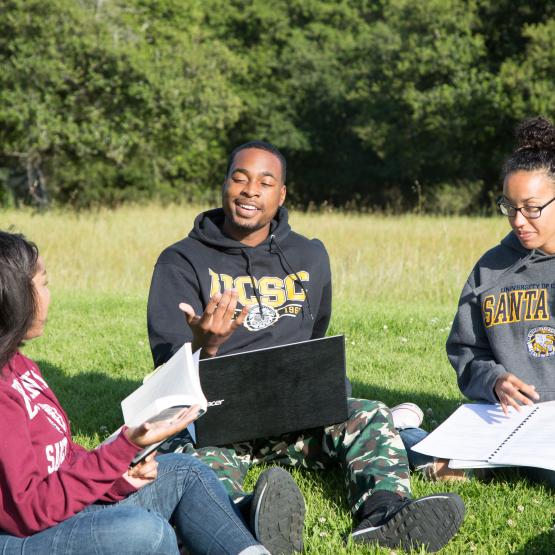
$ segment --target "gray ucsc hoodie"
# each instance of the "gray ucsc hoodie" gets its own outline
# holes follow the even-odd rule
[[[225,235],[222,231],[224,214],[221,208],[204,212],[197,217],[189,236],[164,250],[157,261],[153,275],[148,302],[148,333],[155,366],[164,363],[184,342],[192,340],[192,332],[177,305],[181,302],[189,303],[198,315],[202,314],[211,296],[226,289],[235,288],[238,292],[238,313],[245,305],[250,307],[242,327],[236,330],[217,352],[221,355],[280,345],[324,336],[331,316],[331,274],[328,254],[322,243],[316,239],[310,240],[292,231],[288,223],[287,210],[281,206],[272,222],[268,238],[256,247],[248,246]]]
[[[512,231],[495,247],[484,254],[473,269],[462,291],[457,313],[446,345],[448,357],[457,374],[460,389],[470,399],[498,402],[494,390],[495,381],[506,371],[511,372],[528,384],[535,385],[541,401],[555,400],[555,256],[546,254],[538,250],[528,250],[523,247]]]

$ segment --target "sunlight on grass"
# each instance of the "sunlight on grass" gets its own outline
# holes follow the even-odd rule
[[[449,414],[462,400],[443,349],[461,287],[478,256],[505,235],[508,223],[501,219],[361,216],[353,215],[292,213],[291,220],[295,231],[322,239],[331,254],[334,277],[334,314],[329,332],[346,334],[348,372],[356,396],[383,400],[391,406],[404,401],[417,402],[427,413],[424,425],[429,430]],[[146,206],[77,214],[57,211],[35,216],[30,212],[0,212],[0,227],[6,228],[11,224],[37,242],[47,261],[55,293],[45,336],[26,345],[24,352],[36,360],[69,414],[76,439],[90,449],[121,423],[120,400],[137,387],[152,365],[146,330],[146,297],[153,265],[161,249],[187,234],[198,208]],[[416,497],[444,491],[457,491],[464,499],[468,513],[460,531],[441,553],[466,555],[555,554],[552,493],[515,477],[498,477],[489,484],[473,479],[465,483],[431,484],[414,475],[411,482]],[[306,499],[305,553],[313,555],[362,554],[400,555],[401,551],[357,546],[344,542],[352,525],[339,471],[311,472],[296,468],[293,473]],[[255,467],[247,477],[247,485],[253,485],[261,469]]]
[[[406,216],[348,215],[337,213],[308,214],[293,212],[290,216],[293,229],[307,236],[320,238],[328,249],[332,263],[335,299],[376,300],[390,298],[395,302],[418,301],[455,302],[466,278],[479,255],[505,235],[509,228],[503,218],[458,218]],[[12,225],[37,243],[48,264],[54,288],[68,290],[92,290],[143,295],[148,291],[153,265],[162,249],[187,235],[200,208],[195,207],[149,205],[74,214],[66,211],[35,214],[29,211],[0,211],[1,228]]]

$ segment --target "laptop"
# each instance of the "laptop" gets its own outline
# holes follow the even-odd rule
[[[199,366],[199,372],[202,389],[208,401],[208,410],[195,424],[195,447],[217,446],[244,441],[276,436],[290,432],[325,426],[345,421],[347,417],[345,349],[344,336],[340,335],[201,360]]]

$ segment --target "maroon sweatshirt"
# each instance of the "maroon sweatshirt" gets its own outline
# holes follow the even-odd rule
[[[72,441],[68,418],[35,364],[17,352],[2,370],[0,377],[0,529],[10,534],[22,537],[31,535],[65,520],[96,501],[116,502],[137,490],[121,477],[140,448],[128,440],[122,432],[114,441],[90,452]]]

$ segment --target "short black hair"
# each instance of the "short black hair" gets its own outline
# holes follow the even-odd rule
[[[37,302],[33,280],[37,270],[38,250],[35,244],[27,240],[23,235],[19,234],[0,231],[0,372],[15,353],[23,341],[35,318],[37,310]]]
[[[257,149],[266,151],[277,157],[280,161],[282,173],[282,183],[285,183],[287,166],[286,160],[283,154],[275,146],[268,142],[257,140],[238,145],[231,153],[229,157],[226,173],[226,177],[229,177],[229,175],[234,159],[238,152],[248,149]]]
[[[514,150],[504,163],[502,176],[503,180],[511,173],[518,171],[544,171],[552,182],[555,183],[555,127],[550,120],[541,116],[526,119],[517,126],[515,134],[517,141]]]

